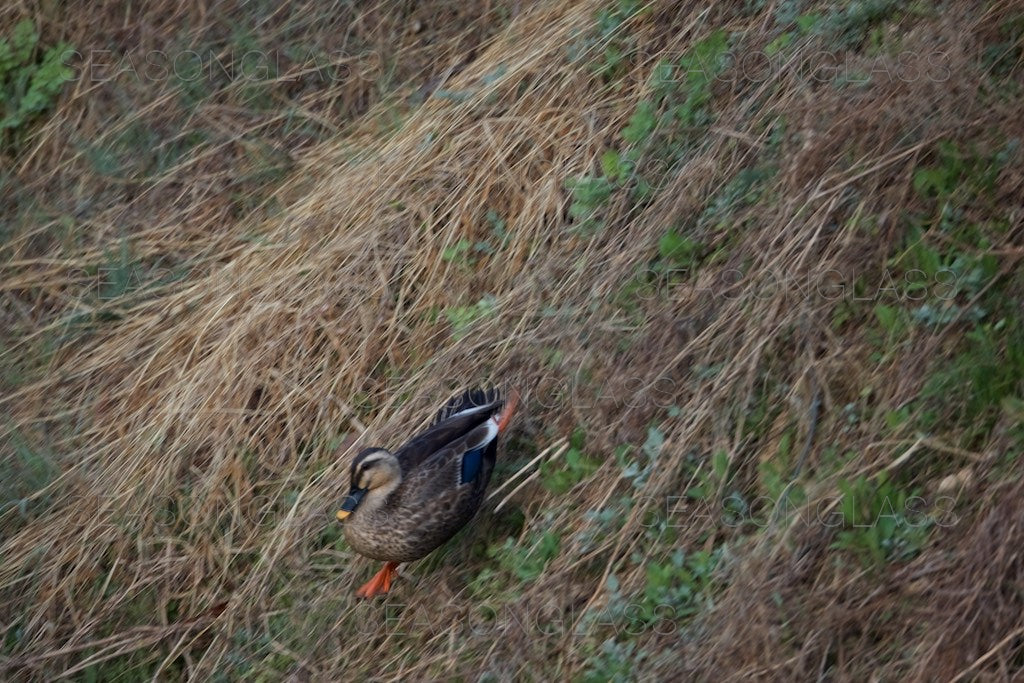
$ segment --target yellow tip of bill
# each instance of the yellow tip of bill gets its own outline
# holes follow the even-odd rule
[[[336,512],[336,516],[338,520],[342,521],[350,515],[351,513],[347,511],[343,510],[340,510]]]

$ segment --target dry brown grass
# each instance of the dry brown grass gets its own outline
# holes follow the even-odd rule
[[[333,23],[292,26],[270,12],[266,36],[304,34],[313,42],[345,28],[368,55],[393,55],[401,88],[378,90],[384,67],[366,56],[361,76],[284,100],[329,133],[304,137],[288,130],[281,109],[248,107],[232,89],[214,92],[188,113],[167,85],[137,115],[169,141],[195,127],[223,131],[153,178],[100,178],[73,141],[105,134],[103,92],[77,82],[13,161],[23,197],[51,197],[55,216],[74,198],[103,200],[73,223],[84,236],[69,243],[4,202],[29,227],[4,244],[2,315],[19,337],[4,338],[22,376],[4,380],[9,449],[25,442],[51,460],[58,475],[1,512],[0,635],[17,628],[17,642],[0,651],[0,674],[29,680],[103,672],[160,679],[253,676],[302,679],[569,678],[582,675],[614,628],[585,620],[610,602],[607,578],[614,574],[626,595],[643,594],[647,567],[674,549],[727,548],[712,604],[668,634],[650,628],[633,638],[644,653],[631,666],[635,678],[950,678],[1011,679],[1023,670],[1020,473],[999,468],[1004,453],[1018,448],[1009,414],[978,442],[961,443],[954,424],[897,464],[917,435],[887,427],[885,415],[917,398],[940,357],[953,354],[967,326],[915,327],[902,343],[873,358],[871,303],[834,325],[838,301],[790,286],[766,287],[780,273],[799,283],[825,282],[836,271],[874,283],[904,243],[905,215],[933,208],[913,188],[914,173],[944,139],[992,150],[1023,133],[1019,89],[1001,97],[982,68],[982,50],[1016,10],[1011,3],[955,3],[883,24],[914,59],[940,51],[949,79],[877,79],[860,88],[809,80],[824,43],[812,37],[789,53],[789,67],[759,74],[731,67],[713,87],[714,124],[679,166],[663,170],[653,201],[640,205],[615,192],[604,211],[605,227],[592,237],[570,227],[565,179],[593,172],[647,91],[652,66],[721,27],[740,37],[739,50],[759,50],[776,36],[774,8],[749,12],[743,3],[656,3],[624,28],[640,47],[609,85],[592,71],[605,46],[598,39],[575,61],[566,47],[593,32],[599,3],[500,3],[472,12],[438,0],[414,12],[384,2],[358,14],[346,6],[299,8]],[[489,380],[519,387],[525,399],[505,457],[505,477],[582,426],[599,468],[560,497],[533,480],[494,513],[494,500],[456,544],[405,572],[388,603],[359,606],[351,593],[371,567],[334,541],[332,515],[353,450],[369,443],[395,444],[456,388]],[[717,450],[726,452],[736,487],[759,495],[759,464],[773,461],[787,432],[799,445],[814,430],[802,471],[808,510],[836,501],[840,479],[924,462],[908,478],[932,493],[943,476],[971,466],[956,525],[936,530],[916,558],[865,571],[830,547],[836,531],[817,523],[730,528],[704,516],[696,501],[678,501],[674,538],[651,539],[644,521],[689,488]],[[42,26],[86,48],[100,34],[141,55],[190,25],[197,44],[226,29],[229,18],[201,5],[122,18],[119,2],[57,18],[36,10]],[[963,207],[971,221],[1005,218],[1009,229],[989,231],[1007,297],[1020,296],[1021,156],[1005,166],[987,203]],[[86,271],[128,234],[139,262],[186,264],[188,276],[138,295],[97,303]],[[513,534],[523,546],[548,529],[559,534],[560,549],[537,579],[483,598],[469,585],[498,561],[480,551]],[[673,225],[719,253],[673,287],[622,305],[622,291],[658,254],[658,240]],[[698,218],[738,171],[764,162],[778,166],[753,205],[736,204],[721,222]],[[653,423],[666,435],[657,467],[640,489],[631,489],[612,453],[618,444],[641,444]],[[442,256],[462,239],[489,239],[488,210],[506,221],[508,244],[468,266]],[[279,180],[245,184],[252,135],[289,158]],[[614,530],[588,546],[580,534],[596,524],[589,516],[627,493],[637,500]],[[493,295],[495,312],[457,335],[442,312],[472,304]],[[856,49],[840,52],[860,72],[895,65],[894,57]],[[515,619],[500,630],[480,623],[481,603]],[[69,315],[84,312],[86,330],[59,337]],[[444,78],[450,96],[408,103]],[[837,469],[827,457],[828,446],[856,455]],[[770,403],[765,425],[748,430],[747,416]],[[770,140],[778,116],[787,122],[782,140]],[[864,413],[851,427],[844,405]]]

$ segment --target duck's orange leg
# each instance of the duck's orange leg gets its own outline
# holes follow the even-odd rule
[[[389,592],[392,580],[397,572],[398,563],[392,562],[386,562],[381,570],[369,581],[356,591],[357,596],[363,598],[371,598],[379,594],[385,594]]]

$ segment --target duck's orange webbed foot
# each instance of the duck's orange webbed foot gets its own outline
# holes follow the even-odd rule
[[[356,591],[357,597],[369,599],[377,595],[388,593],[390,589],[392,580],[397,573],[398,563],[392,562],[386,562],[381,570],[369,581]]]

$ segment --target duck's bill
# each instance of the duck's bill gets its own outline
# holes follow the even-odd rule
[[[342,504],[341,509],[337,511],[336,516],[339,520],[343,520],[349,516],[358,506],[368,490],[364,489],[352,489]]]

